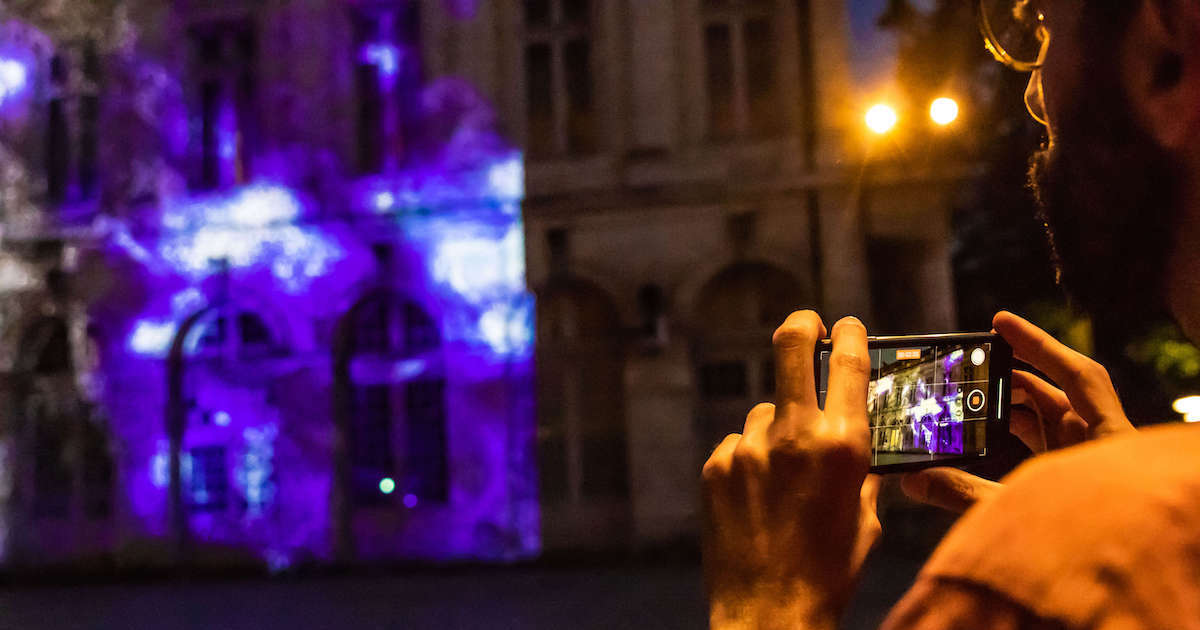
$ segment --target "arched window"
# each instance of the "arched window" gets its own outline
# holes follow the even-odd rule
[[[620,321],[616,307],[606,293],[592,284],[579,280],[559,280],[539,292],[537,304],[538,336],[537,344],[539,407],[538,447],[543,504],[578,503],[600,498],[626,498],[629,493],[623,378],[624,365]]]
[[[201,358],[222,356],[227,358],[248,359],[263,358],[285,352],[286,348],[276,337],[264,318],[254,311],[231,309],[216,309],[201,319],[189,334],[185,349],[190,357]]]
[[[740,431],[746,414],[755,403],[772,400],[774,393],[774,365],[771,341],[772,333],[792,311],[805,307],[806,299],[800,285],[791,274],[769,264],[748,262],[730,266],[719,272],[701,289],[694,316],[699,332],[695,349],[698,387],[702,401],[701,416],[705,440],[713,445],[728,433]]]
[[[180,454],[182,491],[189,512],[223,514],[263,509],[261,505],[251,505],[238,499],[235,482],[242,445],[229,441],[241,433],[219,430],[236,422],[246,422],[247,414],[240,406],[238,390],[270,388],[269,381],[272,370],[266,368],[273,359],[286,356],[290,349],[264,315],[236,304],[225,304],[189,318],[192,324],[179,332],[183,337],[182,350],[187,361],[178,362],[182,387],[171,406],[179,405],[185,428],[183,450]],[[272,477],[264,483],[275,484]]]
[[[437,324],[419,305],[395,293],[380,291],[360,300],[347,315],[350,374],[349,452],[353,499],[358,506],[384,505],[398,496],[408,505],[445,502],[449,495],[448,447],[446,428],[446,382],[432,353],[440,347],[441,337]]]

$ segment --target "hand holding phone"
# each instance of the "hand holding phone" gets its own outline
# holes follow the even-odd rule
[[[1002,337],[990,333],[867,338],[870,369],[867,404],[870,427],[871,472],[881,473],[905,471],[938,466],[959,466],[981,460],[996,452],[995,446],[1008,430],[1011,384],[1012,350]],[[819,405],[823,408],[828,384],[830,345],[827,341],[818,346],[815,359]]]
[[[1070,348],[1030,322],[1009,312],[1003,311],[994,316],[993,327],[1011,346],[1014,359],[1028,364],[1058,383],[1063,389],[1030,372],[1013,369],[1010,389],[1013,393],[1010,431],[1035,453],[1074,445],[1086,440],[1121,434],[1135,430],[1126,415],[1106,370],[1092,359]],[[997,491],[1001,485],[952,468],[935,468],[907,475],[902,482],[903,491],[914,500],[961,512],[976,501]]]

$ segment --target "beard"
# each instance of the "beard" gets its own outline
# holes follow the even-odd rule
[[[1055,112],[1055,141],[1033,155],[1028,179],[1038,206],[1038,217],[1045,226],[1059,282],[1071,299],[1094,317],[1140,325],[1166,312],[1167,264],[1172,250],[1181,176],[1177,161],[1138,126],[1125,99],[1113,96],[1125,94],[1108,70],[1094,66],[1081,75],[1087,77],[1062,112]]]

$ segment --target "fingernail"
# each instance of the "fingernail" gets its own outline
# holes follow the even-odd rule
[[[844,323],[857,324],[865,328],[865,326],[856,316],[848,315],[838,320],[834,327],[835,330]]]

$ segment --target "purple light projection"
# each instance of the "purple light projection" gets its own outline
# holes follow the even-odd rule
[[[334,558],[340,534],[335,506],[335,351],[338,327],[357,302],[380,288],[402,295],[437,325],[438,347],[418,357],[364,354],[349,362],[350,388],[398,387],[435,376],[445,381],[445,444],[450,486],[445,502],[404,490],[403,467],[379,492],[396,498],[384,508],[349,508],[348,525],[356,558],[511,559],[533,555],[540,547],[533,441],[532,355],[534,302],[525,285],[523,225],[523,156],[500,135],[492,106],[466,82],[442,78],[419,89],[418,137],[405,138],[410,156],[387,162],[382,174],[348,176],[324,148],[260,147],[245,157],[226,133],[218,148],[223,160],[250,159],[258,179],[201,196],[187,193],[180,170],[190,161],[181,145],[187,110],[177,106],[182,80],[158,73],[156,82],[137,82],[155,64],[125,58],[112,61],[112,85],[136,84],[140,93],[124,105],[108,105],[105,114],[112,122],[137,110],[141,147],[159,147],[160,155],[131,149],[107,182],[120,182],[138,201],[87,217],[86,231],[104,244],[101,265],[113,287],[89,307],[90,316],[105,335],[99,397],[120,452],[120,507],[125,539],[169,539],[177,533],[170,514],[171,444],[163,409],[178,409],[184,423],[178,462],[188,541],[200,549],[226,549],[252,554],[271,569]],[[402,80],[407,48],[383,43],[362,51],[385,79]],[[0,52],[0,106],[17,86],[36,80],[5,68],[4,50]],[[401,407],[390,420],[396,436],[404,433],[405,413]],[[178,399],[167,386],[169,377],[178,381]],[[227,111],[221,129],[238,125]]]
[[[951,382],[950,375],[952,368],[963,360],[964,350],[958,349],[947,355],[942,363],[944,379],[941,388],[945,395],[938,396],[922,377],[916,380],[916,401],[908,410],[916,448],[924,449],[937,454],[963,454],[963,395],[958,384]]]
[[[15,20],[0,22],[0,119],[23,118],[28,115],[35,79],[32,71],[38,64],[42,55],[40,51],[51,50],[50,40],[37,29]]]

